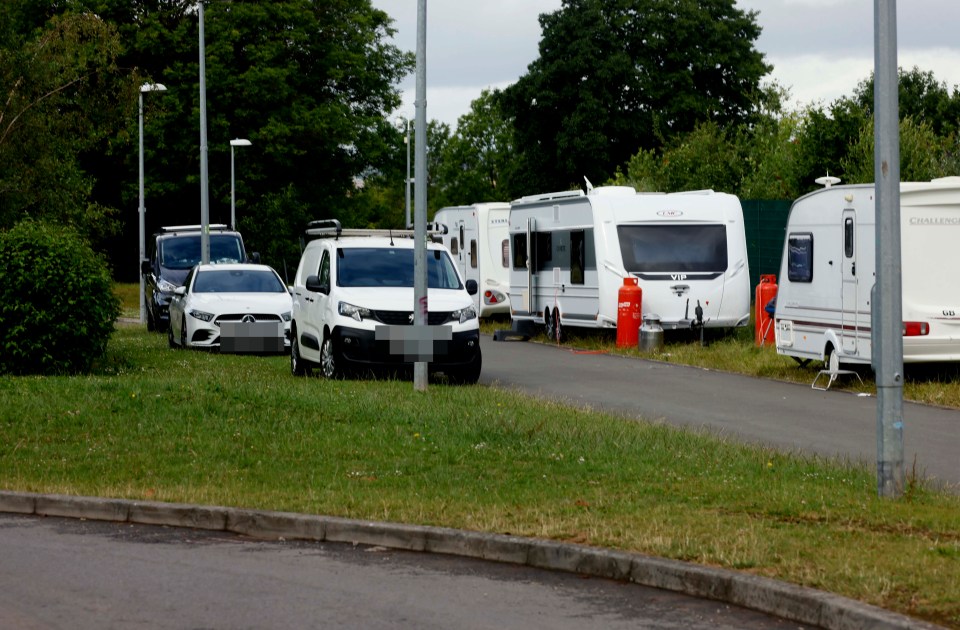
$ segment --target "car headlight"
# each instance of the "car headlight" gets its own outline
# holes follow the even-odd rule
[[[370,318],[372,314],[369,309],[357,306],[344,302],[340,302],[338,306],[338,311],[340,315],[351,318],[359,322],[363,321],[364,318]]]
[[[157,284],[157,288],[164,293],[171,293],[176,290],[177,286],[164,279],[160,279]]]
[[[284,322],[290,322],[292,318],[292,311],[288,311],[281,314],[281,317]]]
[[[205,322],[209,322],[213,319],[214,315],[213,314],[197,310],[198,309],[191,309],[188,314],[195,318]]]
[[[450,317],[453,319],[458,319],[461,324],[473,319],[477,319],[477,315],[475,307],[471,305],[471,306],[452,312]]]

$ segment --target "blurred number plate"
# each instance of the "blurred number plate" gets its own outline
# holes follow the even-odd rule
[[[284,351],[284,331],[282,322],[222,322],[221,327],[220,352],[225,353],[279,353]]]

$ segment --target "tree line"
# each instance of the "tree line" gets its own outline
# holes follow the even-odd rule
[[[453,128],[432,120],[427,129],[429,214],[442,206],[501,200],[592,184],[614,183],[661,191],[712,188],[748,198],[792,199],[814,188],[814,178],[830,173],[849,183],[873,181],[872,77],[867,77],[846,97],[791,110],[788,91],[763,80],[772,69],[754,46],[760,32],[755,12],[739,10],[733,0],[692,3],[669,0],[565,0],[559,10],[541,15],[540,55],[511,87],[483,92]],[[200,196],[198,0],[5,0],[0,12],[0,230],[28,216],[72,225],[99,250],[110,252],[116,278],[135,279],[138,225],[139,86],[158,81],[168,89],[143,94],[147,228],[199,222]],[[247,138],[253,145],[235,149],[237,223],[249,247],[284,274],[299,261],[299,235],[308,220],[333,217],[352,227],[402,227],[404,219],[406,162],[405,131],[394,119],[400,100],[397,84],[414,69],[413,55],[392,45],[392,19],[365,0],[207,0],[204,5],[208,143],[211,222],[230,223],[230,139]],[[901,172],[904,180],[959,174],[957,152],[960,93],[915,67],[900,72]]]

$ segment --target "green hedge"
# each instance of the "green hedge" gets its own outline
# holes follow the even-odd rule
[[[120,311],[120,301],[112,290],[112,283],[107,264],[76,232],[67,227],[26,220],[0,235],[0,372],[16,374],[74,374],[88,371],[95,360],[103,355]]]

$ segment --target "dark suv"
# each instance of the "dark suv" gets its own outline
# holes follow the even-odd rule
[[[193,267],[201,262],[201,225],[185,225],[164,227],[152,236],[148,245],[148,259],[141,262],[141,270],[144,280],[144,298],[148,330],[165,331],[169,325],[169,303],[175,289],[182,284],[188,273]],[[259,262],[259,255],[255,253],[248,258],[241,235],[222,224],[209,225],[210,263]]]

